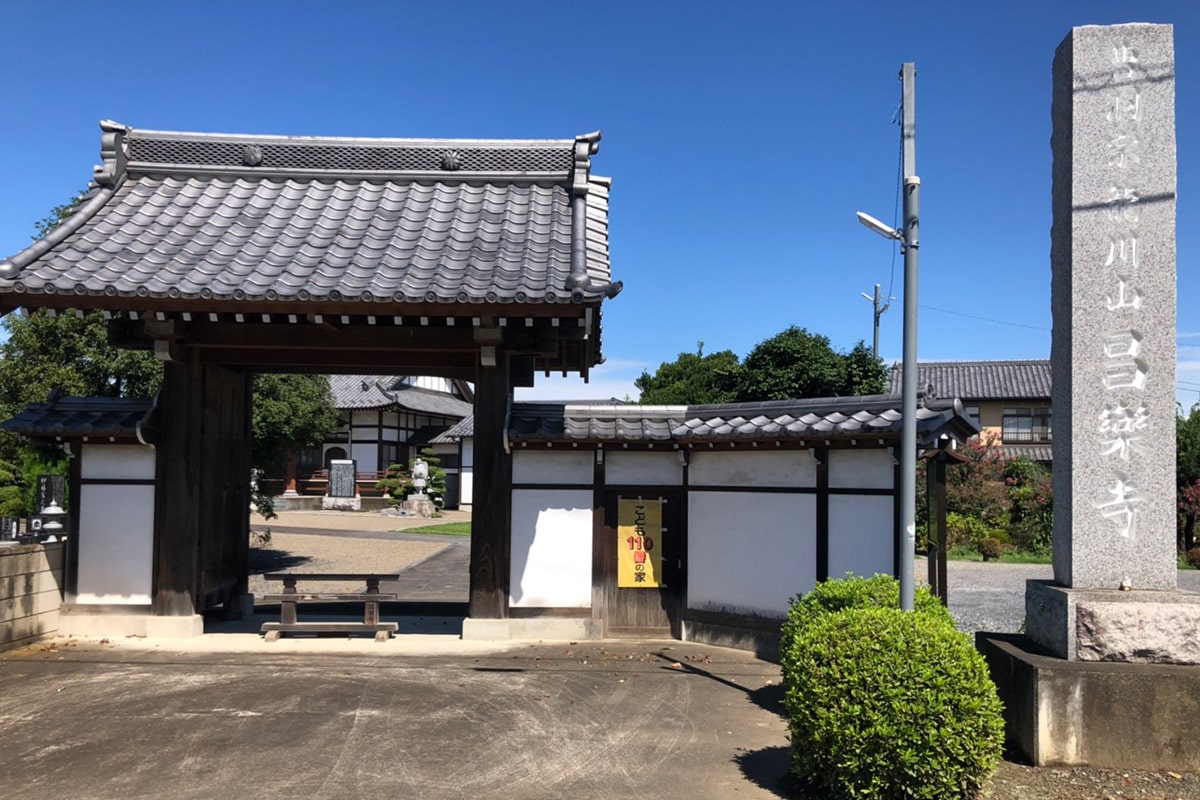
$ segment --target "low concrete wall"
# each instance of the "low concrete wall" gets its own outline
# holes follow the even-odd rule
[[[1036,766],[1087,765],[1094,767],[1189,771],[1200,770],[1200,747],[1196,746],[1200,716],[1200,666],[1070,661],[1053,656],[1024,636],[978,633],[975,644],[986,659],[1004,708],[1007,742],[1028,757]]]
[[[31,643],[58,630],[62,595],[64,548],[62,543],[41,545],[0,546],[0,650],[15,648]]]

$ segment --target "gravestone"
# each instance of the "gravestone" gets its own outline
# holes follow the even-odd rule
[[[333,459],[330,463],[327,494],[323,499],[322,506],[323,510],[361,510],[361,499],[357,496],[356,473],[356,461],[352,459]]]
[[[19,518],[14,516],[0,516],[0,540],[16,540],[19,530]]]
[[[1052,355],[1054,427],[1053,470],[1055,503],[1054,582],[1030,582],[1026,590],[1028,636],[1062,657],[1071,659],[1200,663],[1200,596],[1177,592],[1175,543],[1176,165],[1173,34],[1171,25],[1130,24],[1075,28],[1055,53],[1053,98]]]
[[[57,475],[38,475],[35,493],[36,512],[39,513],[53,502],[61,508],[65,508],[66,500],[66,477]]]

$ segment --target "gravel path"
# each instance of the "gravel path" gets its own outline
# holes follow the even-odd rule
[[[949,592],[949,608],[963,632],[984,631],[1002,633],[1019,632],[1024,621],[1025,605],[1024,601],[1026,581],[1032,579],[1053,579],[1052,565],[1001,564],[963,561],[949,561],[947,569]],[[1183,591],[1200,592],[1200,570],[1179,570],[1178,586]],[[923,581],[927,573],[924,559],[917,559],[915,574],[918,581]]]
[[[262,573],[289,570],[312,572],[398,573],[447,549],[448,545],[438,537],[430,541],[414,541],[408,537],[389,538],[378,534],[437,524],[470,520],[470,512],[448,511],[436,519],[382,515],[376,512],[310,511],[281,511],[274,519],[266,520],[256,514],[251,515],[251,529],[257,531],[272,530],[269,543],[252,547],[250,556],[251,570],[248,590],[257,597],[281,591],[280,583],[263,581]],[[363,589],[362,585],[330,582],[317,587],[323,591],[357,592]],[[328,535],[332,532],[344,532],[344,536]],[[301,533],[299,529],[311,529],[311,534]]]

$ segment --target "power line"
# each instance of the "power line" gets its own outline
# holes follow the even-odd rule
[[[1050,331],[1050,329],[1045,327],[995,319],[956,311],[949,310],[924,304],[920,304],[920,308],[972,319],[998,324],[1024,328],[1042,331]]]

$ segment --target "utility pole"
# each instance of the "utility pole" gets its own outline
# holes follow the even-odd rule
[[[915,63],[907,62],[902,65],[900,76],[902,84],[902,118],[903,232],[902,247],[904,258],[901,476],[900,605],[903,610],[914,609],[914,578],[916,466],[917,335],[920,178],[916,174]]]
[[[902,83],[902,126],[901,130],[903,193],[903,223],[901,229],[895,229],[864,212],[856,213],[861,224],[885,238],[900,242],[904,256],[904,277],[901,450],[900,457],[900,529],[897,544],[901,610],[913,610],[915,597],[914,577],[916,464],[917,336],[919,224],[919,205],[920,179],[916,174],[915,139],[915,64],[909,62],[902,65],[900,76]]]
[[[881,288],[881,284],[875,284],[873,297],[863,292],[859,292],[862,297],[873,302],[874,325],[873,326],[873,355],[878,359],[879,347],[879,338],[880,318],[882,314],[888,310],[892,298],[888,298],[887,302],[880,306],[881,296],[880,292]]]

